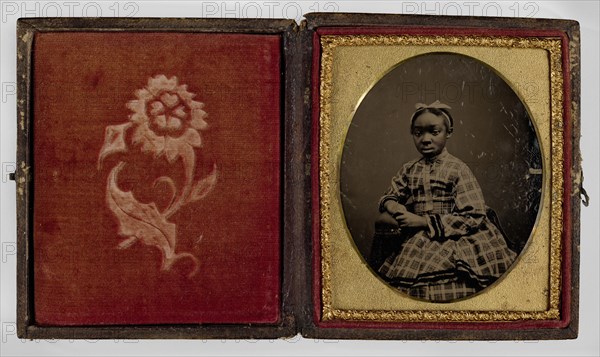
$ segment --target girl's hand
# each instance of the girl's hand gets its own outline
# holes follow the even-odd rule
[[[394,216],[394,217],[402,228],[423,228],[427,227],[427,220],[425,217],[417,215],[407,211],[405,211]]]
[[[405,206],[397,202],[392,200],[387,200],[389,201],[385,202],[385,207],[388,212],[394,217],[402,213],[407,212],[407,210]]]

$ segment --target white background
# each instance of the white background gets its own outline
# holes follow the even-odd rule
[[[549,356],[600,356],[599,341],[599,216],[599,124],[599,35],[600,9],[598,1],[427,1],[264,1],[1,1],[0,5],[0,81],[1,85],[0,116],[0,161],[2,165],[2,179],[0,183],[0,232],[1,242],[0,279],[1,325],[0,356],[59,356],[104,355],[145,356],[174,355],[180,356],[229,355],[269,355],[302,356],[307,355],[340,356],[377,355],[386,356],[497,356],[508,355]],[[415,13],[445,15],[460,15],[575,19],[581,24],[582,62],[582,134],[581,143],[585,180],[584,185],[591,199],[590,207],[582,207],[581,226],[581,263],[580,334],[577,340],[555,341],[458,342],[454,341],[331,341],[303,339],[246,341],[232,340],[162,340],[146,341],[138,340],[68,341],[23,341],[16,338],[16,251],[15,184],[8,180],[8,173],[14,171],[16,146],[16,21],[18,17],[93,16],[182,17],[292,18],[301,20],[302,14],[315,11],[401,13]]]

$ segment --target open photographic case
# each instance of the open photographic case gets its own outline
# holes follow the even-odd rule
[[[299,25],[290,20],[220,19],[29,18],[18,21],[18,168],[16,172],[18,224],[18,330],[20,338],[274,338],[301,335],[308,338],[365,339],[561,339],[577,338],[579,270],[580,117],[579,24],[568,20],[361,14],[313,13]]]

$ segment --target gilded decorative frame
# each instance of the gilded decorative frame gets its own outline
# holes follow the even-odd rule
[[[545,200],[551,194],[557,198],[552,200],[551,209],[550,286],[549,309],[544,312],[474,311],[391,311],[343,310],[332,307],[331,298],[331,248],[330,223],[327,213],[333,204],[330,195],[330,179],[334,173],[330,172],[330,155],[321,155],[319,169],[321,184],[320,198],[321,216],[323,299],[323,320],[336,320],[415,321],[510,321],[527,319],[534,320],[556,319],[559,315],[559,303],[561,272],[561,251],[563,173],[563,131],[562,118],[563,98],[562,89],[563,85],[561,55],[561,39],[538,39],[511,37],[441,36],[389,36],[323,36],[321,41],[323,47],[321,67],[320,153],[328,153],[332,123],[331,115],[333,59],[333,51],[340,46],[430,45],[437,46],[447,45],[520,48],[539,48],[548,51],[550,58],[552,147],[551,158],[551,170],[552,193],[545,192]]]

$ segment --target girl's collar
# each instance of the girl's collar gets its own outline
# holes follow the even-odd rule
[[[422,157],[423,161],[429,164],[434,162],[438,162],[449,154],[446,148],[444,147],[442,151],[437,155],[430,158]]]

